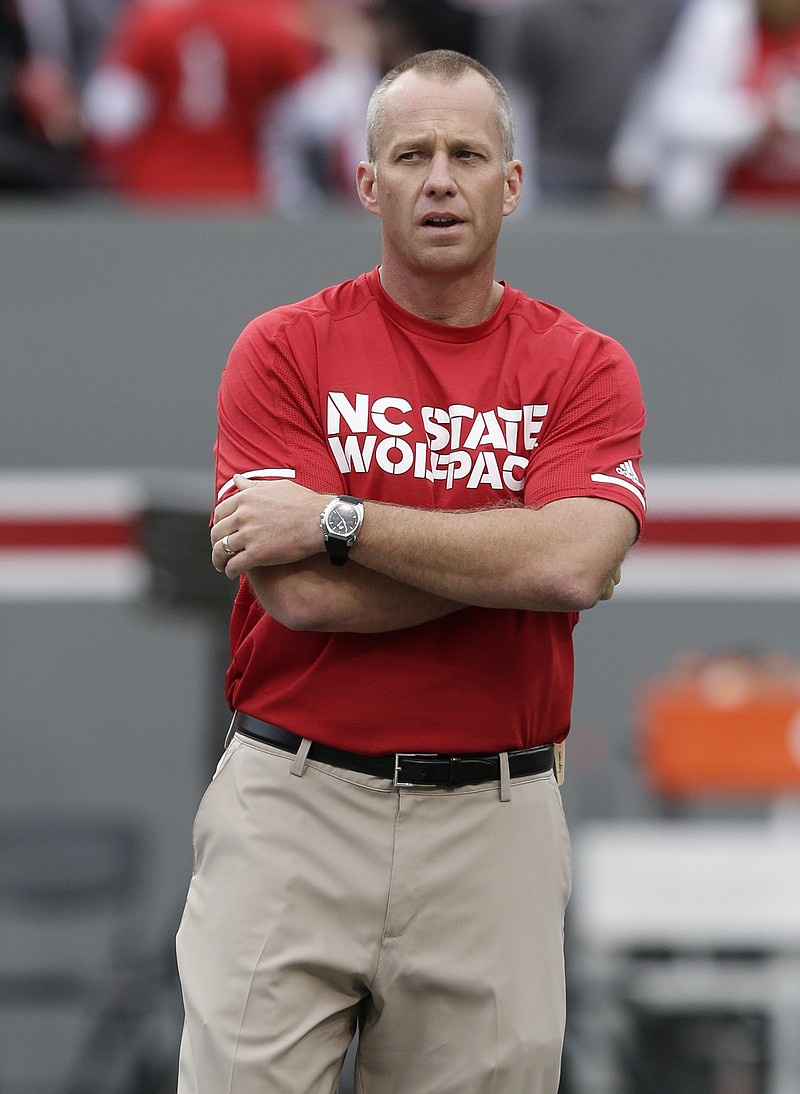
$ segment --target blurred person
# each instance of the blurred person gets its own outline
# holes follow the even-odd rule
[[[36,54],[57,58],[69,72],[76,86],[81,88],[92,71],[104,47],[108,34],[123,0],[16,0],[32,39]]]
[[[479,62],[451,50],[412,56],[381,79],[367,107],[367,157],[355,171],[360,202],[381,224],[380,264],[365,274],[255,318],[236,341],[222,377],[218,401],[217,500],[211,528],[212,564],[237,584],[226,695],[234,714],[223,754],[193,826],[195,865],[177,943],[186,1014],[180,1069],[179,1094],[333,1094],[354,1029],[359,1029],[355,1088],[388,1094],[556,1094],[565,1019],[563,925],[571,881],[570,845],[555,771],[569,727],[573,680],[572,634],[580,612],[611,596],[646,509],[639,464],[644,411],[636,368],[619,343],[494,278],[499,233],[519,204],[524,168],[514,156],[513,112],[503,87]]]
[[[508,0],[325,0],[313,6],[317,33],[326,46],[326,60],[276,98],[264,135],[264,161],[277,211],[289,216],[306,216],[310,210],[332,204],[356,206],[357,197],[351,181],[356,165],[366,154],[362,121],[374,84],[387,72],[414,53],[445,47],[479,57],[479,28],[484,14]]]
[[[501,7],[480,25],[480,55],[514,91],[515,107],[521,99],[530,131],[526,135],[535,159],[538,188],[541,198],[557,201],[604,197],[610,193],[609,154],[639,77],[665,48],[684,0],[518,0]]]
[[[276,212],[289,216],[306,216],[313,210],[333,203],[356,206],[357,199],[351,180],[357,164],[366,154],[362,122],[373,87],[382,74],[416,50],[404,24],[378,18],[373,0],[329,0],[312,6],[316,33],[325,48],[325,56],[319,65],[275,97],[264,129],[263,162]]]
[[[706,215],[727,201],[800,204],[800,0],[690,0],[670,49],[642,86],[612,156],[614,174],[621,188],[650,202],[656,209],[671,217],[688,218]]]
[[[75,43],[69,19],[71,5],[57,0],[47,4],[30,0],[4,0],[0,6],[0,188],[22,192],[69,190],[80,184],[82,132],[79,107],[80,74],[76,66]]]
[[[378,10],[383,18],[394,18],[403,22],[409,35],[416,41],[418,50],[451,49],[481,59],[480,29],[484,15],[504,5],[509,0],[380,0]]]
[[[261,160],[263,126],[273,97],[321,62],[323,49],[314,39],[305,4],[282,0],[133,0],[124,7],[104,58],[85,89],[84,112],[101,178],[126,198],[145,203],[214,203],[270,206],[272,199]]]
[[[761,129],[753,145],[734,161],[726,182],[728,198],[779,202],[785,199],[800,206],[800,0],[757,0],[755,24],[745,86],[756,101],[762,117]]]

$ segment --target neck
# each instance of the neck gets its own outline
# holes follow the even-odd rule
[[[426,320],[454,326],[473,326],[485,321],[494,313],[503,295],[503,286],[493,278],[491,272],[479,280],[473,275],[462,278],[454,278],[450,275],[432,276],[428,273],[419,278],[407,273],[399,276],[383,263],[379,269],[382,286],[389,296],[403,309]]]

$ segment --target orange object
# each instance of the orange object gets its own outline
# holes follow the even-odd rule
[[[657,793],[665,797],[735,796],[756,798],[800,792],[800,692],[794,679],[781,679],[744,659],[710,659],[689,673],[678,673],[646,688],[639,701],[640,754],[645,775]]]

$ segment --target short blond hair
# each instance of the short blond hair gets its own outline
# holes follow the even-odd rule
[[[497,119],[503,147],[503,157],[506,162],[513,158],[515,132],[513,111],[509,97],[503,86],[490,70],[473,58],[452,50],[434,50],[413,55],[402,62],[386,74],[377,85],[369,101],[367,112],[367,157],[373,163],[375,159],[377,143],[383,129],[383,105],[387,90],[400,76],[410,71],[416,72],[422,77],[454,82],[470,71],[477,72],[489,85],[495,94]]]

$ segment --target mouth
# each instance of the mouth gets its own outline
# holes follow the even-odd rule
[[[436,229],[446,229],[454,227],[462,223],[460,219],[454,216],[447,214],[432,215],[425,218],[422,222],[423,227],[430,227]]]

